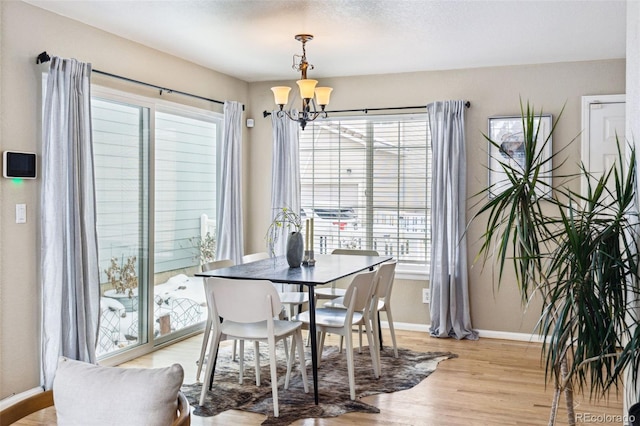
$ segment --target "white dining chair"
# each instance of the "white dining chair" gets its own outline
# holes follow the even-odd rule
[[[266,252],[257,252],[255,253],[247,254],[242,257],[242,263],[244,264],[256,261],[270,258],[270,255]]]
[[[201,268],[203,272],[219,269],[228,267],[236,265],[234,261],[229,259],[222,259],[224,260],[219,260],[213,261],[203,264]]]
[[[333,299],[339,297],[344,297],[346,290],[342,288],[336,288],[336,282],[331,282],[331,287],[316,288],[314,293],[316,300],[327,299]],[[379,256],[378,252],[374,250],[343,249],[335,249],[330,253],[333,255],[349,255],[372,256]]]
[[[301,329],[301,323],[274,319],[282,309],[282,305],[275,289],[270,281],[262,280],[234,280],[219,278],[208,278],[204,281],[207,300],[213,314],[213,337],[210,344],[205,383],[208,383],[214,372],[215,358],[220,342],[227,339],[250,340],[267,343],[269,348],[270,367],[274,416],[279,417],[278,398],[278,385],[276,363],[276,343],[292,335],[293,342],[288,360],[284,388],[288,389],[293,361],[295,357],[295,349],[297,349],[305,394],[309,392]],[[199,403],[203,406],[208,386],[203,385]]]
[[[287,314],[287,318],[291,318],[295,312],[295,307],[308,302],[308,293],[299,291],[290,291],[287,288],[290,284],[274,284],[276,287],[282,303],[285,306]],[[258,252],[256,253],[249,254],[242,256],[243,264],[270,258],[270,255],[266,252]]]
[[[199,382],[200,377],[206,353],[206,350],[212,327],[213,322],[213,318],[211,310],[208,305],[207,314],[207,318],[204,331],[203,338],[199,360],[197,361],[198,367],[196,377],[196,381]],[[213,261],[202,265],[203,272],[234,266],[234,261],[229,259],[225,259],[223,260]]]
[[[378,267],[377,272],[376,300],[373,308],[371,312],[374,332],[379,336],[379,312],[384,312],[386,313],[393,345],[394,353],[394,358],[398,357],[397,345],[391,309],[391,296],[395,275],[395,271],[397,264],[397,259],[383,263]],[[323,307],[332,308],[346,309],[344,302],[344,297],[340,297],[325,303]],[[362,352],[362,324],[358,326],[359,337],[359,352]],[[339,350],[342,351],[343,339],[341,336]]]
[[[363,324],[367,335],[375,379],[379,377],[379,352],[377,342],[377,337],[372,330],[371,317],[371,310],[376,300],[375,296],[376,280],[376,271],[361,272],[354,276],[346,291],[345,300],[346,309],[334,308],[318,308],[315,312],[315,322],[317,330],[321,334],[318,344],[318,365],[320,364],[326,332],[344,336],[346,344],[347,365],[351,400],[355,400],[355,379],[353,355],[352,329],[354,325]],[[308,324],[310,321],[309,310],[296,315],[295,319]]]
[[[375,306],[375,312],[372,314],[377,318],[374,325],[376,328],[380,326],[379,319],[379,312],[385,312],[391,336],[394,353],[394,357],[398,359],[398,351],[392,312],[391,309],[391,298],[393,286],[395,279],[395,273],[397,265],[397,259],[381,264],[378,269],[378,282],[376,291],[377,297],[377,302]]]

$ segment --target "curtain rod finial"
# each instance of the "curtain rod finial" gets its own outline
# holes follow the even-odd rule
[[[48,52],[44,51],[38,55],[36,60],[36,64],[40,64],[42,63],[49,62],[51,58],[50,57],[47,53]]]

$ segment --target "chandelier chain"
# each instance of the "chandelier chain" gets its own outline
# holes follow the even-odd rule
[[[314,65],[308,63],[306,56],[306,47],[307,39],[301,39],[302,47],[302,55],[294,54],[293,59],[292,69],[293,69],[302,73],[302,78],[305,79],[307,78],[307,70],[314,70]],[[300,58],[300,62],[296,62],[296,58]]]

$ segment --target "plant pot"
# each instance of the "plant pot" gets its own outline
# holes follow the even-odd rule
[[[640,402],[632,405],[629,410],[629,426],[640,426]]]
[[[288,263],[291,268],[296,268],[300,267],[303,258],[304,244],[303,237],[300,232],[291,232],[288,237],[286,247],[286,258]]]
[[[104,293],[104,296],[114,299],[120,302],[124,307],[126,312],[132,312],[138,310],[138,300],[137,289],[134,289],[134,295],[131,297],[128,296],[128,290],[124,293],[118,293],[114,290],[109,290]]]

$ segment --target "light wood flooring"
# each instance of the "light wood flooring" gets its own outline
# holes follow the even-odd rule
[[[380,414],[349,413],[333,419],[309,419],[298,421],[293,425],[343,425],[356,424],[448,426],[455,425],[547,425],[552,393],[552,385],[545,386],[544,370],[540,362],[540,344],[483,338],[476,341],[431,338],[426,332],[397,331],[398,343],[401,347],[421,351],[449,351],[457,354],[458,358],[442,361],[432,375],[413,388],[405,391],[366,397],[362,400],[380,408]],[[202,335],[188,339],[124,364],[131,367],[161,367],[177,362],[182,364],[185,370],[185,383],[194,383]],[[588,396],[576,396],[576,414],[584,419],[589,416],[590,422],[579,422],[579,424],[615,425],[621,422],[595,422],[598,416],[619,416],[622,412],[622,395],[611,394],[608,401],[589,401]],[[214,417],[204,417],[192,416],[192,425],[258,425],[266,418],[262,415],[237,411],[228,411]],[[556,425],[567,425],[566,412],[562,398]],[[37,425],[48,424],[45,417],[37,412],[39,418],[21,425]],[[383,330],[385,346],[391,343],[387,330]],[[328,340],[326,344],[335,344],[336,340]]]

